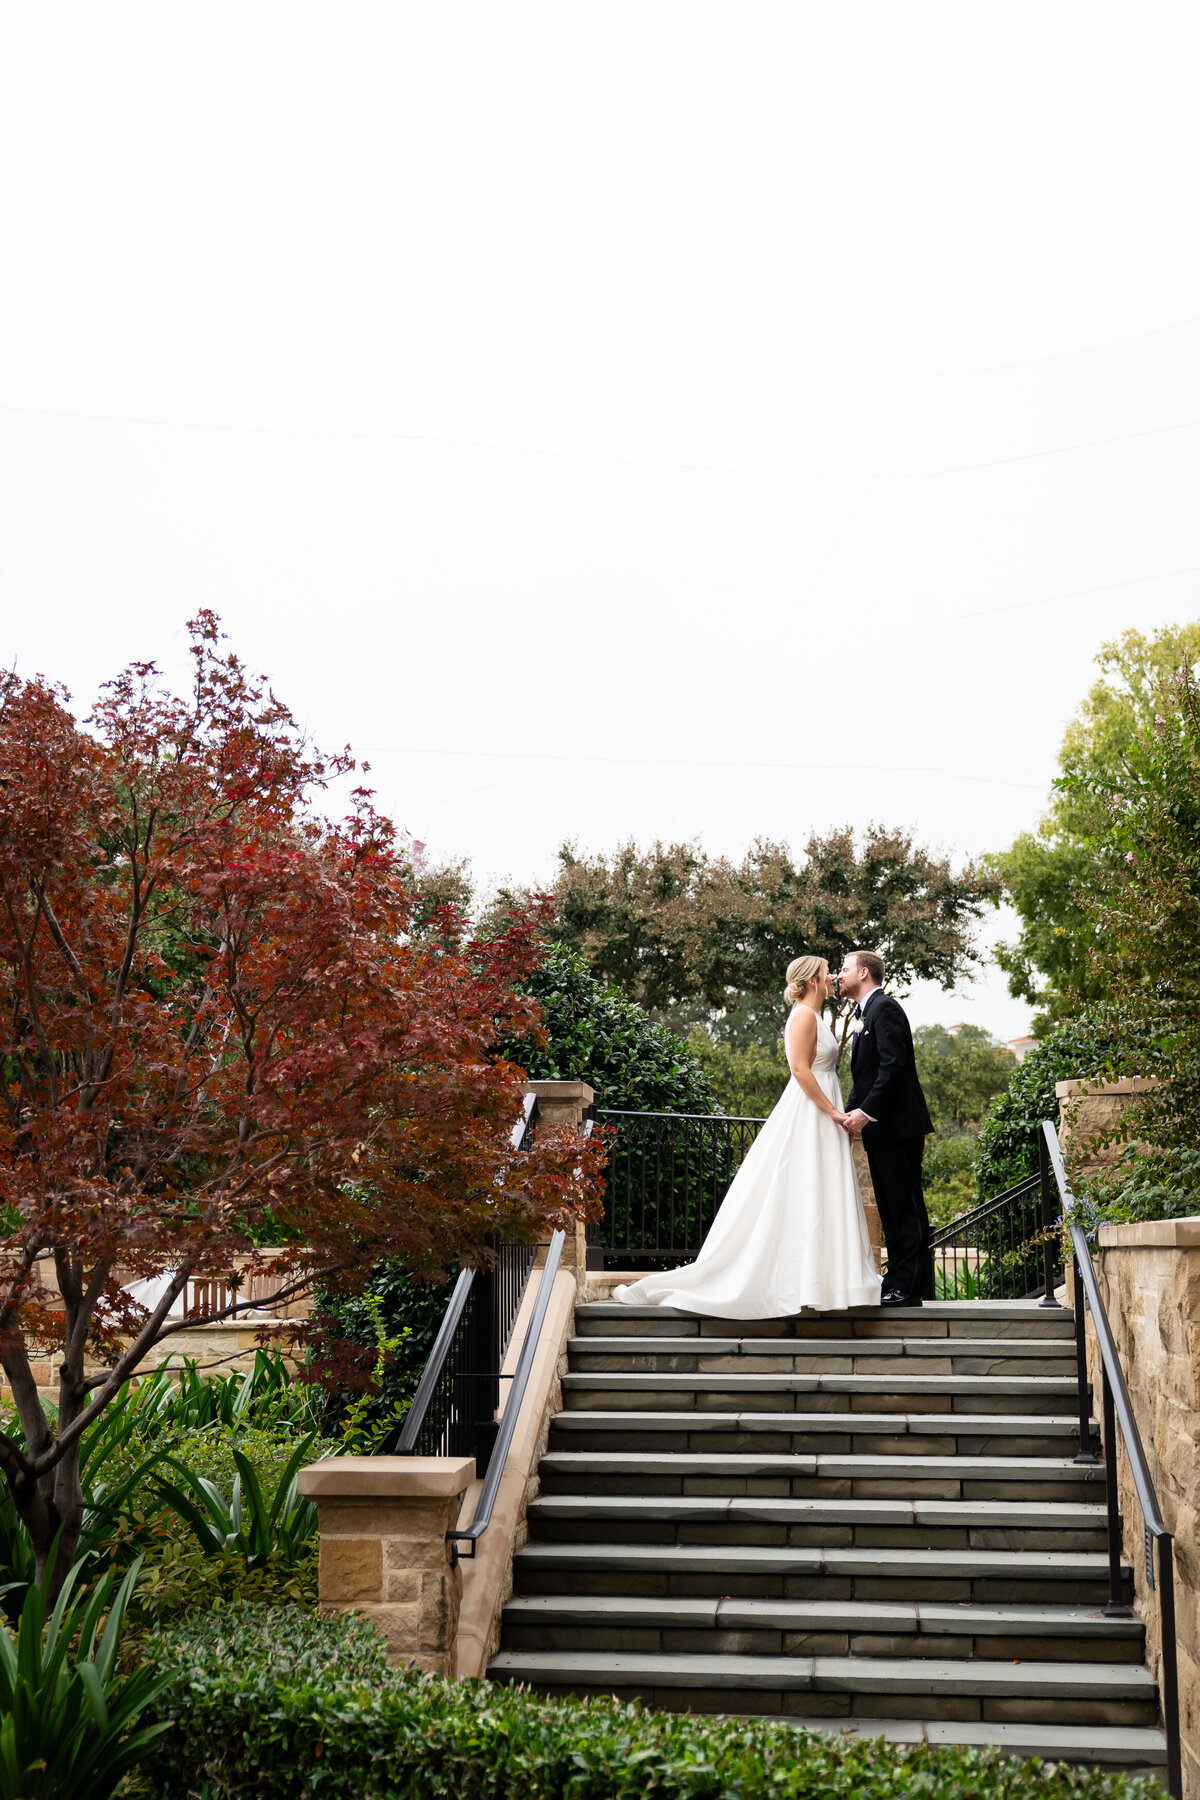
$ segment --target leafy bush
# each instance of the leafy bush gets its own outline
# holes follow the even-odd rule
[[[753,1042],[737,1046],[724,1039],[714,1039],[704,1028],[696,1027],[688,1034],[687,1043],[709,1082],[720,1110],[727,1115],[738,1117],[766,1117],[773,1109],[791,1077],[781,1036],[771,1045]]]
[[[1011,1051],[978,1026],[964,1024],[952,1031],[941,1025],[918,1026],[913,1035],[917,1071],[936,1129],[957,1134],[980,1123],[993,1099],[1007,1088],[1019,1067]]]
[[[315,1516],[294,1496],[284,1505],[298,1462],[316,1459],[331,1446],[308,1433],[298,1453],[298,1437],[275,1407],[240,1406],[234,1418],[275,1417],[272,1428],[211,1424],[201,1429],[180,1425],[178,1419],[208,1415],[218,1419],[227,1413],[227,1400],[246,1392],[240,1377],[216,1377],[213,1401],[198,1403],[186,1387],[177,1406],[171,1381],[153,1380],[125,1392],[85,1436],[82,1460],[87,1505],[76,1561],[86,1582],[105,1568],[126,1568],[136,1555],[144,1558],[142,1577],[130,1613],[144,1623],[168,1617],[192,1604],[215,1604],[236,1594],[315,1604]],[[240,1532],[229,1525],[230,1546],[207,1558],[196,1548],[192,1525],[157,1483],[156,1474],[168,1459],[188,1470],[185,1487],[195,1478],[229,1493],[235,1481],[281,1499],[283,1509],[265,1537],[251,1498]],[[0,1606],[15,1623],[34,1575],[33,1546],[5,1483],[0,1483]],[[11,1417],[3,1428],[20,1437],[20,1424]],[[312,1408],[308,1393],[296,1387],[306,1412]]]
[[[1036,1133],[1044,1120],[1060,1121],[1055,1086],[1058,1081],[1097,1076],[1120,1067],[1117,1036],[1100,1014],[1056,1029],[1025,1056],[1006,1091],[995,1100],[980,1129],[976,1182],[977,1198],[982,1201],[1038,1171]]]
[[[940,1131],[926,1139],[923,1166],[924,1198],[931,1223],[935,1229],[952,1221],[974,1204],[978,1142],[975,1135],[967,1132],[945,1134]]]
[[[375,1265],[361,1294],[322,1295],[314,1314],[310,1337],[311,1371],[322,1386],[323,1427],[330,1434],[353,1427],[359,1442],[367,1442],[402,1416],[416,1389],[449,1302],[451,1284],[436,1286],[412,1280],[406,1263],[394,1261]],[[381,1358],[381,1342],[388,1346]]]
[[[117,1667],[117,1651],[125,1611],[139,1573],[135,1562],[117,1591],[100,1632],[113,1577],[106,1575],[87,1599],[71,1599],[81,1571],[78,1563],[65,1581],[48,1623],[45,1618],[42,1586],[28,1588],[15,1637],[0,1627],[0,1800],[105,1800],[169,1725],[165,1719],[136,1728],[141,1717],[170,1679],[144,1668],[123,1675]]]
[[[711,1084],[694,1051],[667,1027],[655,1023],[643,1008],[593,976],[583,955],[561,944],[549,945],[543,961],[523,988],[541,1005],[548,1042],[541,1046],[528,1039],[506,1045],[504,1052],[521,1065],[531,1079],[583,1079],[593,1086],[598,1106],[619,1110],[712,1113],[715,1107]]]
[[[310,1433],[295,1446],[273,1486],[265,1493],[252,1462],[236,1444],[230,1450],[237,1470],[228,1502],[219,1487],[173,1456],[167,1459],[168,1466],[177,1474],[183,1486],[157,1475],[154,1482],[158,1491],[191,1528],[200,1548],[209,1556],[233,1554],[243,1559],[248,1569],[264,1567],[273,1559],[289,1567],[301,1559],[317,1529],[316,1503],[299,1496],[296,1477],[302,1464],[309,1460],[316,1433]]]
[[[182,1429],[221,1426],[229,1430],[248,1428],[270,1431],[311,1429],[317,1422],[312,1386],[294,1376],[285,1357],[277,1351],[258,1350],[251,1369],[205,1378],[192,1361],[163,1364],[127,1395],[129,1417],[144,1421],[150,1416]]]
[[[147,1646],[152,1665],[171,1680],[158,1705],[173,1727],[154,1747],[146,1766],[151,1794],[164,1800],[309,1800],[400,1800],[631,1800],[896,1800],[919,1793],[950,1800],[1128,1800],[1146,1790],[1127,1778],[1000,1759],[994,1751],[898,1746],[817,1734],[767,1721],[654,1714],[610,1700],[550,1701],[483,1682],[457,1684],[384,1668],[382,1639],[353,1617],[329,1621],[244,1607],[162,1637]]]
[[[1194,1216],[1200,1209],[1200,1149],[1150,1149],[1131,1145],[1120,1162],[1110,1170],[1099,1171],[1088,1179],[1086,1192],[1077,1193],[1074,1215],[1090,1233],[1103,1223],[1113,1224]]]
[[[1100,809],[1099,827],[1089,842],[1103,876],[1093,904],[1089,967],[1120,1006],[1114,1012],[1131,1066],[1140,1074],[1157,1076],[1159,1085],[1138,1101],[1138,1135],[1162,1151],[1187,1151],[1200,1142],[1200,974],[1196,954],[1200,921],[1200,686],[1195,669],[1184,665],[1154,689],[1153,715],[1134,738],[1119,768],[1106,776],[1063,778],[1062,790]],[[1168,1159],[1157,1168],[1159,1186],[1171,1183],[1179,1168]]]
[[[252,1569],[239,1554],[208,1555],[192,1540],[170,1539],[158,1541],[146,1558],[140,1580],[129,1609],[125,1649],[134,1644],[137,1656],[148,1632],[173,1628],[180,1620],[215,1615],[246,1604],[298,1613],[315,1612],[318,1604],[318,1547],[314,1537],[301,1559],[288,1562],[277,1556]]]

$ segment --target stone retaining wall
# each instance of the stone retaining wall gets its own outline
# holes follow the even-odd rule
[[[1177,1628],[1184,1791],[1189,1800],[1200,1800],[1200,1217],[1101,1228],[1096,1261],[1098,1279],[1164,1520],[1175,1539]],[[1133,1566],[1137,1608],[1147,1627],[1147,1664],[1158,1679],[1160,1673],[1160,1630],[1157,1595],[1146,1580],[1142,1514],[1123,1449],[1117,1456],[1125,1555]],[[1098,1351],[1089,1318],[1088,1354],[1098,1413],[1101,1381]]]

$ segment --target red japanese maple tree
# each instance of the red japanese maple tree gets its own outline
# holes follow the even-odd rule
[[[0,1433],[0,1465],[43,1568],[58,1533],[57,1570],[69,1568],[82,1520],[80,1437],[155,1347],[187,1324],[170,1311],[191,1276],[228,1273],[238,1255],[274,1281],[274,1300],[360,1273],[379,1257],[403,1256],[418,1273],[486,1257],[491,1234],[538,1235],[586,1206],[596,1180],[596,1152],[569,1133],[542,1133],[529,1151],[513,1152],[509,1133],[520,1112],[522,1076],[493,1046],[538,1026],[536,1005],[513,990],[538,955],[532,916],[492,942],[465,941],[462,921],[448,912],[417,937],[391,825],[357,789],[349,818],[333,825],[311,811],[313,796],[355,767],[349,755],[316,756],[271,690],[222,649],[214,615],[191,622],[194,688],[185,699],[167,693],[153,664],[134,665],[106,687],[85,729],[72,716],[61,688],[9,675],[0,688],[0,999],[5,1108],[0,1129],[0,1362],[13,1392],[25,1444]],[[58,1353],[56,1419],[42,1408],[30,1361]],[[173,1270],[153,1311],[132,1302],[128,1283]],[[264,1232],[293,1248],[255,1265]],[[231,1317],[251,1304],[236,1293],[209,1317]]]

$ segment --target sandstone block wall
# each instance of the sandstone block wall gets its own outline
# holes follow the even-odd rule
[[[1200,1221],[1200,1217],[1101,1228],[1096,1264],[1098,1279],[1164,1521],[1175,1538],[1176,1608],[1184,1787],[1188,1800],[1200,1800]],[[1146,1580],[1142,1514],[1123,1447],[1118,1453],[1118,1473],[1125,1553],[1134,1571],[1137,1610],[1147,1624],[1147,1664],[1157,1679],[1161,1668],[1159,1596]],[[1101,1375],[1097,1344],[1089,1322],[1088,1354],[1098,1416]]]
[[[317,1501],[319,1520],[319,1603],[325,1613],[357,1612],[371,1619],[384,1634],[390,1658],[435,1674],[453,1675],[463,1583],[462,1567],[454,1560],[445,1534],[457,1525],[462,1495],[474,1477],[473,1459],[416,1457],[331,1457],[300,1472],[299,1490]]]

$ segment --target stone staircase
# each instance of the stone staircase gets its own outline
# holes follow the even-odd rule
[[[579,1306],[562,1400],[544,1459],[490,1677],[552,1693],[637,1695],[656,1709],[774,1716],[810,1726],[913,1741],[996,1745],[1006,1751],[1157,1773],[1165,1761],[1155,1685],[1144,1667],[1141,1621],[1103,1617],[1108,1587],[1103,1470],[1080,1465],[1072,1317],[1028,1302],[960,1302],[739,1323],[608,1303]]]

